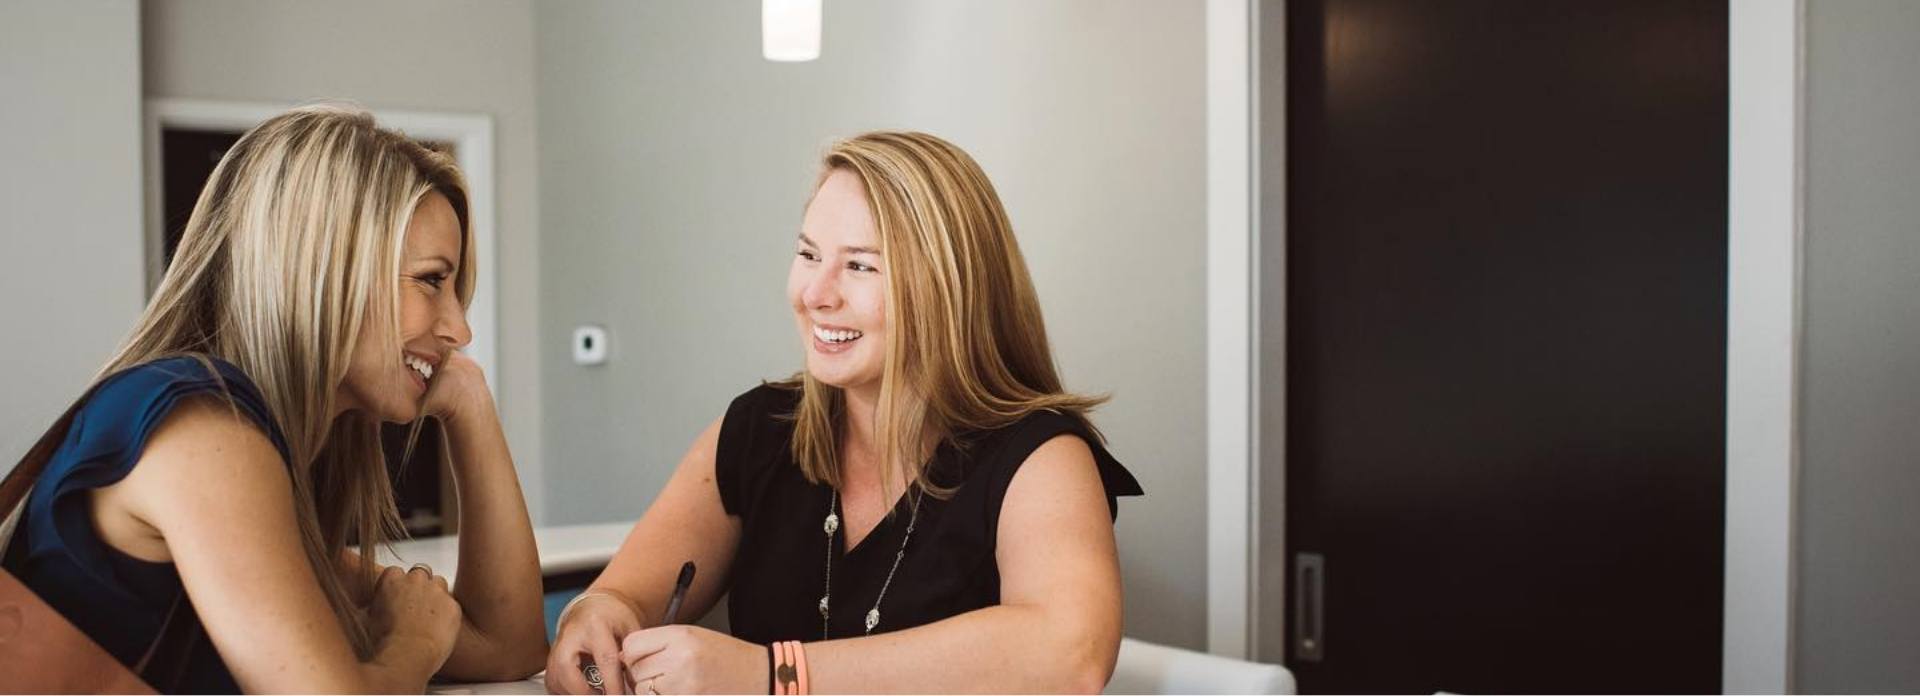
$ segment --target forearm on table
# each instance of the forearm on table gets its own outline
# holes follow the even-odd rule
[[[362,692],[367,693],[423,693],[429,679],[439,666],[432,663],[434,652],[424,639],[407,632],[396,632],[383,637],[372,659],[362,665]]]
[[[816,693],[905,692],[1098,693],[1111,675],[1119,637],[1117,626],[1102,629],[1099,622],[1063,617],[1036,606],[1002,605],[976,610],[924,626],[874,636],[805,643],[811,690]]]
[[[658,615],[649,611],[647,606],[635,598],[634,594],[624,584],[609,578],[607,573],[603,572],[587,589],[570,601],[569,608],[580,603],[596,601],[617,601],[632,611],[636,620],[641,628],[651,627],[655,625],[652,617]],[[563,611],[562,619],[566,618]]]
[[[659,528],[686,529],[685,525],[652,517],[658,510],[650,510],[634,528],[586,592],[613,594],[633,611],[641,628],[655,627],[666,620],[665,614],[677,583],[681,558],[695,562],[696,573],[675,619],[677,623],[693,623],[707,615],[725,593],[737,531],[722,531],[709,534],[690,532],[686,536],[715,541],[705,546],[683,544],[675,547],[672,540],[660,540]]]
[[[463,610],[463,627],[443,673],[450,676],[519,678],[539,669],[546,652],[539,559],[524,499],[503,434],[490,408],[485,412],[446,423],[459,510],[458,569],[452,591]]]

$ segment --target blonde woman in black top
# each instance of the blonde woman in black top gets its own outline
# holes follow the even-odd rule
[[[944,140],[920,133],[874,132],[832,146],[800,228],[787,291],[806,368],[789,381],[750,389],[698,436],[670,480],[601,576],[563,614],[545,682],[556,693],[592,693],[596,679],[608,693],[970,692],[1098,692],[1111,674],[1121,634],[1121,586],[1112,524],[1116,497],[1142,492],[1085,417],[1103,399],[1066,392],[1056,374],[1032,282],[994,188],[972,158]],[[699,567],[679,615],[700,617],[727,594],[731,635],[663,622],[677,573],[687,559]]]

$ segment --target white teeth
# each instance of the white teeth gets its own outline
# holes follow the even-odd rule
[[[406,355],[404,359],[405,364],[422,375],[423,379],[428,380],[432,379],[433,369],[432,365],[410,355]]]
[[[813,329],[815,337],[825,342],[832,343],[844,343],[862,337],[863,333],[852,330],[829,330],[816,325]]]

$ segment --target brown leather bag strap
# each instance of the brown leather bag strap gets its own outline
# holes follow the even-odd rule
[[[89,391],[67,409],[0,482],[0,521],[0,559],[8,556],[17,524],[23,516],[26,498],[55,452],[64,440],[79,409],[91,395],[93,390]]]
[[[10,573],[0,570],[0,676],[0,693],[77,693],[152,694],[154,690],[118,660],[81,631]]]
[[[23,505],[27,494],[44,470],[53,452],[63,440],[77,410],[77,403],[55,423],[53,429],[49,430],[10,471],[0,483],[0,509],[10,514],[19,506]]]
[[[10,514],[20,505],[24,504],[26,495],[42,473],[54,454],[63,443],[78,412],[94,393],[97,386],[90,388],[68,408],[28,451],[0,483],[0,509]]]

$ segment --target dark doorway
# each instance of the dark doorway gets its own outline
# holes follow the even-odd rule
[[[1727,166],[1727,8],[1725,2],[1539,2],[1532,0],[1292,0],[1265,10],[1286,12],[1286,507],[1289,595],[1287,661],[1304,693],[1719,692],[1723,568]]]
[[[169,267],[195,203],[220,160],[239,138],[242,133],[230,131],[174,128],[164,128],[161,133],[163,243],[161,268]]]

